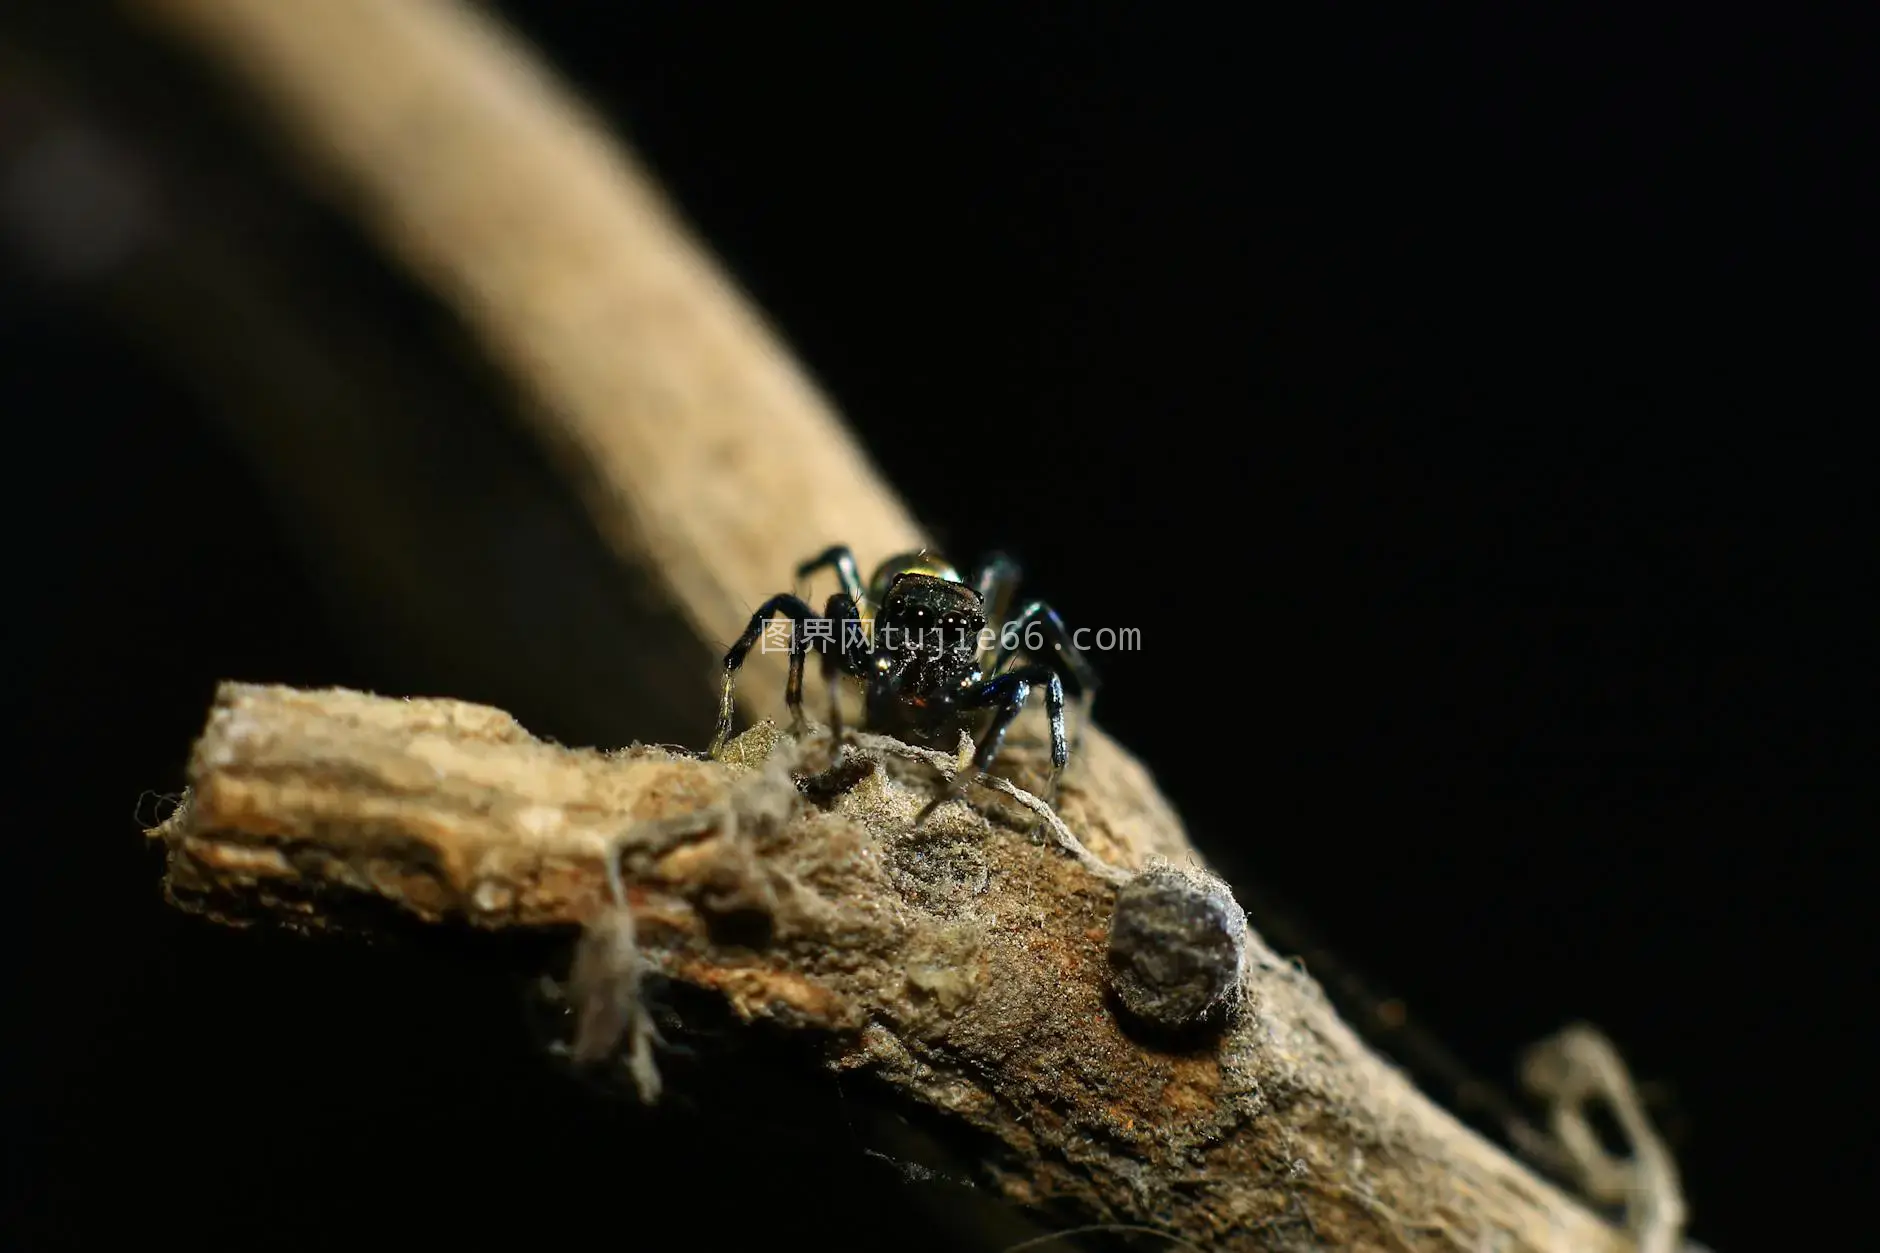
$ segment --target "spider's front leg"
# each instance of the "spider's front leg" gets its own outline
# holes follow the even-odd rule
[[[791,713],[793,731],[800,735],[804,726],[801,695],[804,658],[810,646],[808,623],[819,621],[810,606],[795,595],[779,594],[766,601],[752,616],[744,632],[728,650],[724,658],[721,697],[715,734],[707,755],[717,759],[729,738],[734,718],[734,691],[736,675],[749,651],[758,641],[767,623],[778,614],[786,615],[791,625],[786,703]]]
[[[1011,722],[1022,712],[1034,684],[1044,684],[1051,730],[1052,771],[1044,799],[1049,803],[1054,799],[1057,780],[1069,757],[1064,717],[1065,691],[1058,673],[1042,664],[1021,667],[986,679],[969,691],[963,705],[997,710],[980,739],[970,768],[959,771],[945,789],[924,807],[916,819],[917,827],[940,805],[961,797],[976,777],[985,772],[996,758]]]

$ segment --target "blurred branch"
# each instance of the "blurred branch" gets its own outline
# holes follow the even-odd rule
[[[298,545],[332,624],[370,668],[416,690],[445,691],[501,704],[562,738],[583,742],[695,738],[711,726],[713,652],[663,595],[627,570],[531,433],[515,421],[515,389],[443,309],[409,284],[342,215],[323,209],[286,175],[271,135],[246,133],[194,63],[142,31],[57,0],[22,0],[0,12],[0,261],[15,260],[34,298],[92,315],[196,399],[247,462],[276,516],[239,521],[203,514],[205,545],[221,525],[283,525]],[[254,613],[240,569],[212,587],[187,590]]]
[[[338,198],[379,242],[460,314],[492,361],[523,387],[528,421],[553,451],[621,560],[663,590],[705,639],[734,636],[755,597],[771,589],[795,558],[837,537],[881,555],[918,545],[920,532],[801,371],[677,221],[631,158],[499,29],[459,4],[357,2],[311,5],[145,0],[134,6],[195,46],[269,105],[269,117],[314,165],[321,189]]]

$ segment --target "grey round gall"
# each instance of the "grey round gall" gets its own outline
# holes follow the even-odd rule
[[[1239,1002],[1246,941],[1246,918],[1227,885],[1212,875],[1157,861],[1121,888],[1110,925],[1108,952],[1110,983],[1117,997],[1131,1013],[1149,1023],[1174,1031],[1190,1027]]]

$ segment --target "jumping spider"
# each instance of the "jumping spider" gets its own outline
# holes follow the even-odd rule
[[[978,728],[972,769],[957,772],[949,786],[922,811],[919,820],[958,795],[996,758],[1009,725],[1022,711],[1034,685],[1044,686],[1051,731],[1050,799],[1070,751],[1065,728],[1066,680],[1079,704],[1080,730],[1099,683],[1095,671],[1052,608],[1034,600],[1009,617],[1007,611],[1020,576],[1018,565],[1001,553],[987,557],[969,584],[949,562],[926,550],[894,556],[877,568],[865,591],[851,549],[838,545],[803,563],[796,572],[799,593],[812,573],[832,567],[842,586],[818,616],[800,595],[778,594],[762,604],[725,656],[720,708],[710,756],[718,757],[731,733],[736,672],[770,620],[781,614],[790,619],[790,659],[786,698],[796,732],[803,730],[802,679],[806,654],[817,651],[830,695],[831,725],[840,735],[839,674],[852,676],[866,683],[864,726],[922,747],[953,751],[963,730]],[[1050,643],[1049,664],[1015,664],[1028,634]],[[863,607],[874,609],[872,621],[863,619]]]

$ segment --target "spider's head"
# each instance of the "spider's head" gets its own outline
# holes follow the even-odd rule
[[[919,660],[949,675],[965,676],[974,667],[987,617],[976,591],[958,579],[905,568],[893,577],[874,617],[875,648],[896,665]]]

